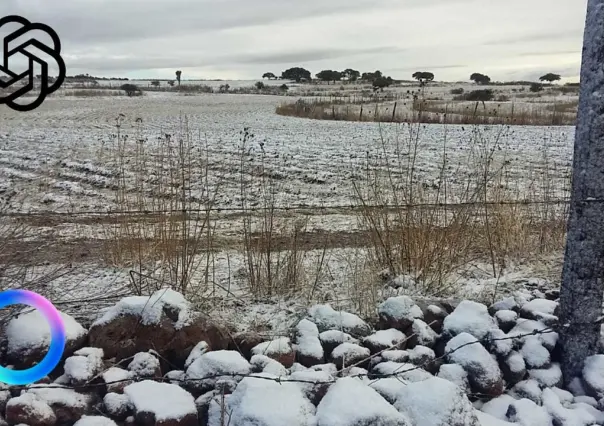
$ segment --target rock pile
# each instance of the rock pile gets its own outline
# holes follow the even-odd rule
[[[42,382],[22,388],[0,388],[0,424],[41,426],[60,425],[194,425],[391,426],[500,426],[506,424],[560,426],[604,424],[604,353],[586,360],[583,378],[564,390],[558,360],[558,336],[555,330],[557,301],[548,299],[540,292],[519,292],[488,307],[472,301],[451,302],[415,300],[403,295],[386,299],[378,308],[377,330],[355,314],[335,310],[329,305],[314,305],[289,335],[268,340],[251,332],[238,334],[202,318],[179,293],[164,289],[149,297],[127,297],[108,310],[87,331],[67,315],[69,351],[58,372]],[[48,344],[47,327],[42,318],[29,314],[11,320],[3,330],[6,348],[2,355],[4,364],[29,365],[42,357]]]

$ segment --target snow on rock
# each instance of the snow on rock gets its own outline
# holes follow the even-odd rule
[[[523,343],[520,351],[525,361],[527,367],[532,369],[547,368],[550,364],[550,353],[542,344],[540,339],[536,336],[529,336]]]
[[[455,363],[460,365],[468,372],[468,376],[472,389],[477,393],[487,394],[493,396],[500,395],[503,391],[503,380],[501,371],[497,362],[474,336],[464,332],[456,336],[448,342],[445,348],[446,358],[449,363]]]
[[[216,381],[220,379],[220,375],[224,375],[223,378],[230,378],[234,376],[234,379],[239,380],[243,375],[247,375],[251,373],[251,366],[247,360],[238,352],[234,351],[220,350],[222,351],[211,351],[202,355],[191,364],[186,371],[186,380],[191,380],[188,384],[191,388],[199,390],[203,392],[210,390],[216,385]]]
[[[596,407],[598,406],[598,402],[595,398],[588,396],[579,396],[575,398],[574,397],[574,402],[577,403],[583,403]]]
[[[509,339],[507,335],[503,331],[499,329],[493,329],[489,330],[484,340],[484,345],[487,350],[492,353],[500,357],[505,357],[510,354],[514,347],[514,343],[512,339]]]
[[[438,335],[427,323],[420,319],[414,319],[413,323],[411,328],[412,334],[410,338],[409,346],[414,347],[412,346],[420,345],[432,348],[435,345]]]
[[[316,410],[317,426],[351,426],[368,425],[391,426],[412,426],[413,424],[408,418],[385,400],[378,392],[357,379],[351,378],[341,378],[328,390]]]
[[[331,352],[331,361],[340,369],[345,367],[367,362],[370,355],[370,349],[351,343],[342,343]]]
[[[9,320],[5,328],[3,337],[6,341],[6,362],[18,369],[23,369],[31,367],[45,356],[50,344],[50,327],[46,319],[39,311],[28,308],[24,308],[19,315]],[[87,330],[71,316],[60,312],[65,328],[66,338],[66,346],[65,355],[70,355],[77,349],[83,345],[87,335]]]
[[[498,301],[491,305],[488,309],[491,315],[495,315],[497,312],[505,310],[510,311],[517,311],[519,308],[518,304],[515,298],[510,296]]]
[[[436,356],[433,350],[425,346],[419,345],[412,349],[408,350],[409,362],[416,365],[420,366],[425,367],[435,360]]]
[[[409,361],[409,352],[404,350],[388,350],[381,353],[380,357],[385,361],[391,361],[400,363],[404,363]]]
[[[445,318],[443,326],[443,333],[449,336],[456,336],[462,333],[466,333],[472,335],[477,339],[481,340],[487,335],[490,330],[497,328],[494,319],[490,316],[486,306],[476,302],[463,300],[452,313]]]
[[[515,400],[511,395],[503,394],[487,402],[481,407],[481,411],[501,420],[507,420],[507,416],[508,410],[510,406]]]
[[[103,350],[98,348],[82,348],[74,353],[74,356],[68,357],[64,363],[64,374],[71,384],[78,386],[82,385],[90,381],[100,373],[104,367],[103,358]]]
[[[552,426],[552,419],[546,410],[529,399],[520,399],[512,402],[509,406],[507,416],[510,421],[523,426]]]
[[[255,355],[251,358],[250,362],[252,369],[255,373],[263,372],[272,374],[279,377],[288,376],[288,371],[282,364],[275,360],[265,355]]]
[[[599,399],[604,397],[604,355],[595,355],[589,357],[585,360],[582,372],[583,378],[583,383],[588,394]]]
[[[324,349],[319,338],[319,331],[317,325],[306,319],[302,319],[297,325],[295,330],[296,342],[294,346],[294,350],[296,354],[296,359],[298,363],[308,367],[323,363],[325,359]]]
[[[203,341],[200,342],[194,346],[186,360],[184,365],[185,369],[189,367],[196,359],[210,350],[210,348],[207,342]]]
[[[128,385],[124,390],[124,394],[129,398],[134,408],[137,421],[141,422],[145,419],[153,418],[156,424],[165,424],[171,421],[178,421],[178,425],[194,426],[198,424],[197,410],[193,396],[179,386],[171,384],[146,380]]]
[[[440,368],[437,377],[447,380],[453,383],[459,387],[464,393],[470,393],[470,386],[467,373],[461,365],[455,364],[444,364],[440,366]]]
[[[367,383],[370,387],[377,391],[383,398],[391,404],[394,404],[402,388],[408,384],[397,377],[389,377],[387,378],[383,378],[379,380],[374,380]]]
[[[75,426],[117,426],[117,424],[112,420],[106,417],[100,416],[84,416],[73,425]]]
[[[324,349],[325,356],[328,357],[334,349],[338,346],[343,343],[351,343],[358,344],[359,340],[355,339],[350,335],[341,331],[335,330],[330,330],[319,333],[319,337],[320,341]]]
[[[561,403],[565,406],[566,406],[572,403],[575,398],[572,393],[566,390],[556,387],[551,388],[551,389],[557,396]]]
[[[401,412],[407,415],[415,426],[480,426],[474,408],[463,391],[456,385],[446,380],[436,377],[419,382],[411,383],[401,388],[394,406]]]
[[[561,369],[559,363],[552,363],[549,368],[543,369],[536,369],[528,370],[529,377],[536,380],[543,387],[560,387],[563,382],[563,378]]]
[[[142,325],[158,325],[164,314],[176,322],[176,329],[181,328],[188,324],[191,319],[191,304],[185,299],[183,295],[169,288],[165,288],[157,291],[149,297],[141,296],[133,296],[124,298],[111,308],[101,317],[94,322],[92,326],[98,326],[107,324],[118,317],[127,315],[139,317]]]
[[[519,319],[516,325],[507,335],[511,337],[515,337],[514,342],[522,342],[531,337],[533,333],[537,332],[536,336],[538,337],[544,347],[551,351],[554,349],[558,339],[558,333],[554,332],[548,327],[540,321]]]
[[[433,377],[429,372],[412,364],[389,362],[384,362],[377,365],[371,370],[369,377],[371,379],[380,379],[384,377],[392,377],[398,380],[401,380],[409,382],[416,382],[426,380]]]
[[[507,357],[500,362],[500,367],[502,371],[504,379],[508,385],[513,385],[524,379],[527,373],[526,366],[523,356],[519,353],[513,350]]]
[[[382,326],[382,328],[394,328],[405,332],[412,324],[415,319],[423,319],[424,317],[422,310],[409,296],[398,296],[396,297],[391,297],[379,305],[378,310],[379,319]]]
[[[521,317],[529,319],[541,321],[547,325],[553,325],[557,320],[557,316],[553,315],[559,303],[551,300],[537,298],[523,305],[520,311]]]
[[[111,367],[104,371],[101,376],[106,385],[108,392],[122,393],[125,386],[131,383],[132,375],[130,371],[116,367]]]
[[[335,380],[333,376],[327,372],[323,371],[305,370],[307,371],[302,371],[292,372],[289,379],[296,380],[295,384],[301,388],[306,397],[316,406],[319,404],[331,385]]]
[[[504,333],[508,333],[516,324],[519,315],[515,312],[510,310],[500,310],[495,313],[494,317],[499,327]]]
[[[476,411],[477,417],[481,426],[507,426],[514,425],[514,423],[507,422],[507,421],[496,418],[486,413],[480,411]]]
[[[69,388],[58,388],[54,385],[37,384],[30,387],[26,392],[31,393],[47,403],[53,410],[57,418],[57,423],[73,423],[80,419],[83,415],[92,413],[92,396],[88,394],[81,394]]]
[[[128,370],[137,378],[162,378],[160,363],[159,359],[155,356],[148,352],[138,352],[128,366]]]
[[[6,408],[5,417],[7,422],[12,425],[22,424],[36,426],[54,426],[57,420],[56,416],[52,408],[43,400],[34,394],[28,393],[23,394],[8,401]]]
[[[119,420],[123,420],[134,413],[134,408],[131,402],[129,397],[127,395],[110,392],[104,395],[103,401],[103,405],[107,413],[114,418]]]
[[[393,328],[385,330],[380,330],[369,336],[365,337],[362,341],[364,346],[370,349],[371,353],[375,354],[384,350],[389,349],[404,348],[404,343],[406,338],[405,334],[398,330]]]
[[[251,349],[251,355],[264,355],[277,361],[287,368],[291,367],[294,363],[295,357],[294,351],[291,345],[290,339],[287,337],[281,337],[274,340],[261,343]]]
[[[320,331],[337,330],[347,333],[354,337],[359,338],[368,336],[372,331],[370,326],[358,316],[347,312],[334,310],[330,305],[315,305],[308,310],[310,320],[315,323]]]
[[[290,382],[282,383],[257,377],[247,377],[240,382],[235,390],[226,401],[228,416],[226,424],[235,425],[290,426],[315,426],[315,408],[305,396],[300,387]],[[221,424],[217,418],[218,413],[210,411],[209,425],[217,425]],[[257,376],[269,378],[278,378],[269,374],[264,373]]]
[[[515,395],[516,399],[521,399],[525,398],[529,399],[539,405],[543,404],[542,403],[542,391],[538,382],[534,380],[525,380],[516,384],[511,390],[511,395]]]
[[[587,395],[587,391],[585,389],[584,383],[582,379],[579,377],[575,377],[575,378],[571,380],[567,387],[567,390],[571,392],[574,396],[583,396]]]
[[[545,388],[543,392],[543,406],[547,411],[549,415],[553,418],[554,424],[568,426],[586,426],[596,424],[601,424],[602,418],[599,419],[601,423],[598,423],[597,415],[598,411],[591,412],[582,408],[578,408],[570,409],[563,406],[557,394],[553,390]]]

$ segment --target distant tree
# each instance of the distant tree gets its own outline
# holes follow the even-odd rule
[[[538,83],[532,83],[530,87],[530,91],[534,93],[540,92],[543,91],[543,85]]]
[[[354,82],[358,80],[361,76],[361,73],[358,71],[350,68],[345,70],[341,73],[342,77],[344,77],[349,81]]]
[[[174,80],[169,80],[168,83],[172,88],[174,86],[175,82]]]
[[[259,90],[261,90],[265,89],[266,86],[265,85],[262,81],[259,81],[255,83],[255,87]]]
[[[181,83],[181,79],[182,71],[178,70],[175,74],[176,74],[176,79],[178,82],[179,87]]]
[[[139,87],[133,84],[125,84],[120,87],[120,89],[126,92],[127,96],[131,97],[134,96],[141,94]]]
[[[230,87],[230,85],[228,84],[224,84],[219,87],[219,92],[221,93],[225,93],[229,91]]]
[[[460,95],[460,100],[463,100],[479,102],[485,102],[490,101],[494,99],[494,92],[490,89],[485,89],[481,90],[475,90],[465,94]]]
[[[276,79],[277,79],[277,76],[274,74],[270,72],[266,72],[268,73],[264,73],[262,77],[264,80],[264,78],[268,78],[269,80]]]
[[[489,84],[491,81],[490,77],[486,75],[479,73],[474,73],[470,76],[470,80],[474,81],[476,84],[483,85]]]
[[[361,80],[371,82],[373,83],[376,80],[384,76],[380,70],[373,72],[366,72],[361,75]]]
[[[152,81],[151,80],[151,85],[155,87],[159,87],[160,85],[160,81],[156,80]]]
[[[394,83],[393,79],[390,77],[385,77],[381,76],[377,78],[372,82],[372,85],[375,91],[379,90],[382,91],[386,87],[388,87]]]
[[[424,86],[427,83],[433,81],[435,77],[433,73],[429,72],[422,71],[418,71],[413,74],[412,77],[420,82],[420,86]]]
[[[555,81],[559,81],[561,78],[561,76],[557,74],[551,73],[547,73],[539,78],[539,80],[543,82],[546,81],[549,83],[551,83]]]
[[[450,93],[454,95],[462,95],[464,93],[464,89],[462,88],[454,88],[456,89],[451,89]]]
[[[338,71],[330,70],[323,70],[316,75],[316,77],[320,80],[328,82],[328,85],[332,80],[335,84],[335,82],[341,80],[342,76],[342,73]]]
[[[293,80],[299,83],[304,80],[310,82],[312,79],[310,71],[300,67],[293,67],[282,72],[282,79]]]
[[[288,91],[289,89],[289,87],[285,84],[282,85],[278,88],[283,91]]]

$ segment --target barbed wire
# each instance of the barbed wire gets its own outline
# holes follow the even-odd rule
[[[84,211],[61,212],[55,211],[28,211],[0,212],[0,217],[20,217],[63,216],[75,217],[82,216],[113,216],[136,215],[147,215],[175,213],[181,214],[194,213],[235,213],[279,211],[353,210],[372,209],[393,209],[445,208],[500,206],[559,205],[568,205],[571,201],[570,197],[565,199],[539,200],[482,201],[473,201],[454,203],[419,203],[397,204],[345,204],[323,205],[308,205],[253,207],[212,207],[185,209],[166,209],[150,210],[132,209],[128,210]],[[604,199],[577,200],[578,204],[603,203]]]
[[[65,384],[37,384],[21,386],[9,386],[14,390],[49,389],[69,389],[79,391],[108,387],[115,385],[145,381],[151,381],[163,383],[178,383],[184,385],[198,383],[210,380],[230,378],[237,379],[252,378],[276,382],[280,384],[285,383],[299,383],[315,385],[325,385],[334,384],[340,377],[334,377],[328,380],[317,380],[293,378],[286,376],[270,377],[261,375],[263,372],[249,374],[227,373],[220,373],[194,378],[160,377],[132,377],[118,380],[98,382],[90,381],[81,385]],[[362,373],[352,374],[344,377],[374,380],[369,386],[380,380],[390,378],[395,378],[405,383],[401,376],[410,372],[420,370],[443,359],[464,348],[473,345],[483,343],[478,339],[474,341],[468,342],[446,352],[440,356],[403,371],[399,371],[406,365],[399,366],[393,373]],[[485,342],[491,342],[515,340],[520,340],[532,336],[553,333],[557,333],[551,326],[541,329],[535,329],[531,332],[499,338],[487,338]],[[341,375],[352,368],[365,363],[369,360],[390,349],[390,347],[350,366],[344,367],[337,371],[335,376]],[[391,346],[392,348],[399,346],[413,336],[408,336],[404,341]],[[98,379],[103,374],[101,373],[92,380]],[[320,371],[311,369],[307,371]]]

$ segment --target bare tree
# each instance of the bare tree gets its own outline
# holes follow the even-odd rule
[[[178,83],[178,86],[180,86],[181,80],[182,71],[178,70],[175,74],[176,74],[176,78]]]
[[[597,352],[600,329],[599,318],[602,313],[602,304],[604,288],[604,189],[604,106],[601,101],[604,96],[604,74],[602,68],[604,45],[604,0],[588,0],[581,74],[581,89],[575,139],[571,203],[560,298],[559,323],[562,352],[562,370],[566,384],[580,375],[585,359]]]

